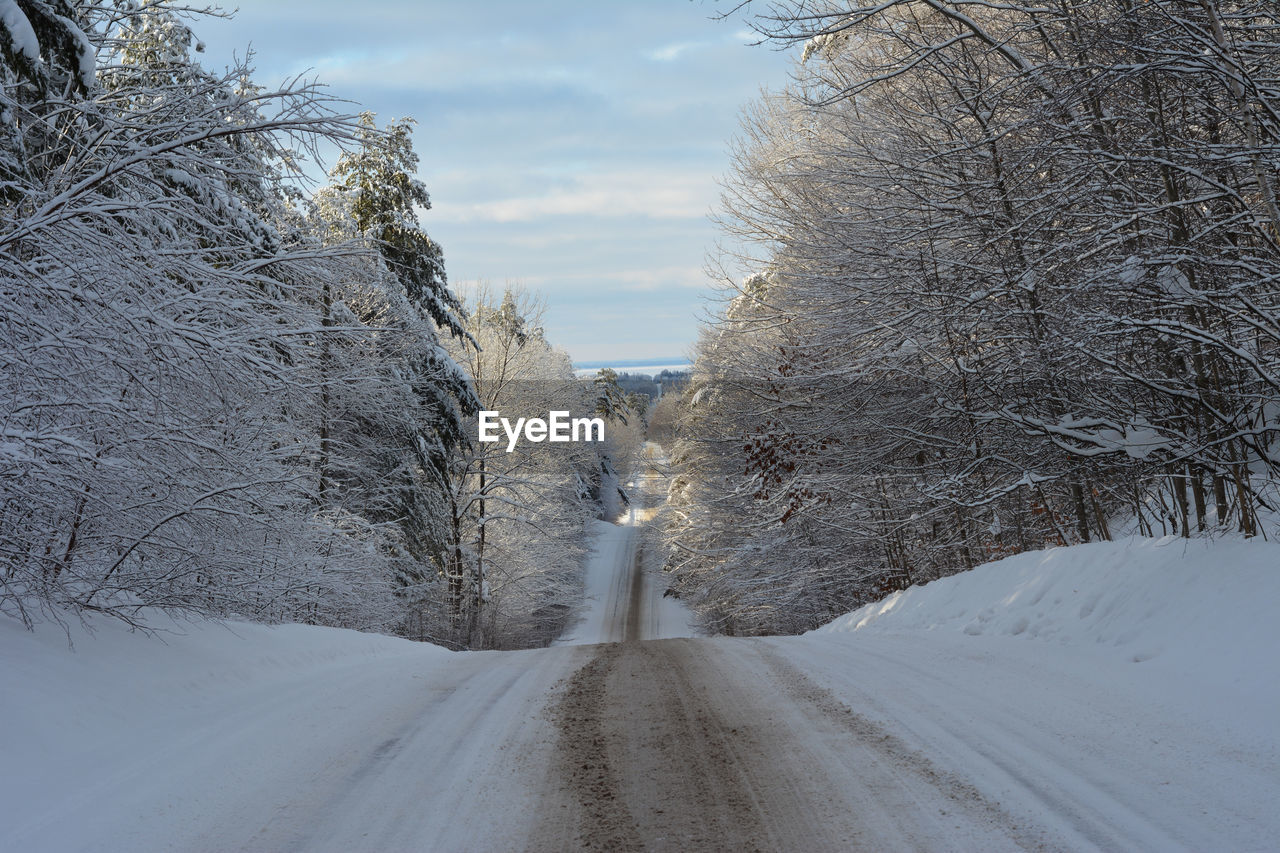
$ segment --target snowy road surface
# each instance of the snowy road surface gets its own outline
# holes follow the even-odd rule
[[[666,489],[664,456],[658,444],[646,443],[644,450],[647,463],[627,488],[632,502],[619,524],[597,522],[596,542],[586,567],[585,590],[587,605],[578,623],[570,628],[555,645],[576,645],[692,636],[691,614],[677,599],[663,595],[667,589],[655,554],[646,553],[643,533]]]
[[[0,775],[0,850],[364,851],[617,850],[1275,850],[1280,844],[1280,743],[1271,706],[1228,692],[1211,700],[1167,673],[1009,637],[969,637],[962,643],[937,631],[758,639],[648,637],[689,632],[681,609],[664,598],[636,533],[644,505],[626,525],[603,527],[591,570],[592,607],[567,638],[623,640],[516,652],[449,653],[421,644],[317,628],[195,625],[164,645],[105,624],[70,655],[61,636],[0,622],[0,671],[6,680],[0,710],[8,734],[0,735],[7,773]]]

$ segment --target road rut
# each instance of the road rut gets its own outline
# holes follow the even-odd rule
[[[551,716],[559,732],[554,791],[527,849],[764,851],[781,850],[937,850],[941,838],[949,849],[1020,850],[1041,848],[1042,842],[974,788],[909,747],[883,727],[854,713],[756,640],[673,639],[597,646],[593,658],[570,677]]]

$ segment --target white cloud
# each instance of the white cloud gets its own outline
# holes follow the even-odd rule
[[[634,292],[648,292],[675,287],[698,290],[707,288],[708,280],[703,267],[687,267],[669,266],[648,269],[619,271],[606,277],[618,283],[619,289]]]
[[[707,46],[707,42],[701,41],[687,41],[674,43],[645,52],[644,57],[652,61],[669,62],[678,59],[681,54],[687,51]]]
[[[616,173],[575,176],[570,186],[551,189],[544,193],[462,205],[441,204],[435,208],[435,216],[455,221],[508,223],[541,221],[553,217],[641,217],[649,219],[704,219],[715,202],[717,190],[714,178],[704,174],[683,175],[676,173]]]
[[[263,83],[308,68],[338,96],[355,99],[341,111],[375,110],[381,123],[394,116],[416,115],[421,121],[414,139],[434,208],[421,221],[443,247],[452,280],[522,281],[547,293],[557,325],[552,340],[580,358],[660,357],[680,352],[696,337],[695,315],[709,286],[700,263],[718,234],[706,216],[721,195],[714,176],[725,171],[724,144],[738,129],[738,106],[769,81],[785,81],[790,58],[783,52],[741,46],[759,39],[739,24],[710,20],[705,8],[680,0],[658,16],[646,4],[598,3],[585,18],[582,3],[499,1],[488,5],[485,26],[477,27],[473,4],[366,0],[354,16],[345,0],[266,0],[246,4],[236,19],[211,21],[199,31],[210,47],[205,60],[216,68],[253,42]]]
[[[612,292],[646,293],[674,288],[694,290],[705,290],[709,284],[706,272],[701,266],[664,266],[641,269],[596,271],[550,276],[532,276],[521,280],[527,286],[553,293],[558,292],[593,292],[606,283]]]

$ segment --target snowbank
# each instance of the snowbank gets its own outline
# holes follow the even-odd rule
[[[176,831],[202,809],[198,795],[182,793],[200,767],[218,767],[220,758],[231,753],[253,757],[266,773],[274,765],[287,768],[297,738],[340,741],[346,728],[375,714],[379,702],[412,687],[453,656],[439,647],[378,635],[311,626],[181,621],[154,611],[145,617],[159,636],[134,632],[115,620],[98,618],[85,627],[72,621],[68,634],[54,624],[42,624],[32,633],[11,617],[0,617],[0,747],[6,771],[0,775],[0,849],[96,849],[95,834],[117,822],[125,823],[162,805],[168,815],[158,824]],[[117,802],[123,790],[137,803],[133,813],[108,813],[99,801]]]
[[[977,636],[1007,636],[1061,645],[1115,659],[1183,674],[1194,673],[1197,679],[1280,695],[1280,670],[1275,653],[1280,647],[1280,621],[1275,614],[1280,601],[1280,545],[1264,542],[1223,540],[1135,539],[1089,544],[1022,554],[900,592],[851,612],[810,633],[851,632],[891,633],[932,632],[954,635],[956,644]]]

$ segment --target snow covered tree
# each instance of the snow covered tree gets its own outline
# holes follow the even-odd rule
[[[359,270],[343,279],[325,280],[317,293],[323,332],[317,342],[319,391],[315,406],[319,439],[319,490],[323,503],[340,505],[365,517],[399,525],[411,562],[401,564],[396,576],[398,593],[406,605],[406,632],[421,634],[422,608],[427,606],[451,543],[447,468],[465,441],[465,418],[475,412],[476,400],[468,375],[441,344],[440,331],[460,341],[461,350],[476,345],[465,328],[460,303],[446,285],[441,250],[418,225],[417,208],[429,206],[426,190],[411,174],[417,162],[410,139],[411,121],[392,122],[384,132],[377,129],[370,113],[360,115],[356,147],[341,156],[330,174],[332,184],[316,194],[315,216],[328,244],[356,250]]]
[[[1275,503],[1274,409],[1276,81],[1280,78],[1280,19],[1273,4],[1094,0],[1047,9],[946,0],[902,3],[780,3],[756,10],[755,25],[768,40],[805,45],[792,88],[766,97],[747,115],[725,196],[723,227],[748,248],[726,258],[727,308],[702,342],[677,453],[673,565],[709,623],[733,631],[794,630],[888,590],[1026,548],[1109,537],[1116,526],[1157,533],[1233,528],[1256,534],[1259,509]]]
[[[465,339],[467,335],[459,301],[448,287],[441,248],[420,228],[416,209],[430,210],[429,196],[423,184],[413,176],[419,160],[412,146],[413,119],[395,119],[382,131],[376,129],[373,114],[361,113],[356,147],[339,158],[331,173],[334,189],[350,195],[350,214],[357,232],[373,241],[392,273],[401,284],[408,299],[451,336]]]
[[[87,8],[62,0],[43,2],[8,0],[0,6],[0,83],[5,89],[3,114],[0,118],[0,180],[4,181],[3,197],[10,202],[19,201],[17,192],[24,178],[31,178],[56,164],[61,146],[59,139],[76,113],[61,110],[58,106],[68,99],[86,99],[96,89],[97,47],[85,33],[93,31]]]
[[[295,619],[367,628],[400,629],[406,612],[403,588],[433,560],[432,535],[408,521],[446,517],[423,466],[442,463],[441,435],[458,432],[453,406],[465,406],[465,380],[439,345],[433,323],[380,252],[360,239],[335,239],[331,225],[301,214],[301,162],[321,141],[366,150],[374,137],[366,122],[336,114],[318,86],[302,81],[271,90],[254,85],[245,66],[215,75],[197,65],[187,9],[172,3],[75,4],[10,2],[0,6],[4,35],[3,141],[7,187],[0,209],[0,473],[0,607],[27,617],[98,609],[134,621],[151,605],[272,620]],[[342,424],[343,446],[320,441],[315,404],[318,391],[359,388],[361,425]],[[350,494],[328,501],[316,472],[325,453]],[[342,312],[321,297],[324,292],[342,296]],[[434,265],[440,253],[422,248]]]
[[[581,592],[581,568],[585,553],[585,522],[596,513],[586,484],[599,463],[591,444],[518,441],[513,448],[504,434],[497,442],[466,441],[450,459],[453,547],[442,569],[448,581],[448,597],[441,617],[450,627],[437,627],[437,638],[470,648],[544,645],[560,634]],[[500,295],[481,285],[471,297],[466,330],[479,346],[454,345],[454,351],[472,379],[481,411],[497,412],[514,424],[517,418],[546,418],[552,410],[584,413],[592,401],[588,386],[574,378],[570,358],[548,342],[541,327],[542,303],[522,290],[507,288]],[[472,417],[466,434],[478,438],[478,422]]]

